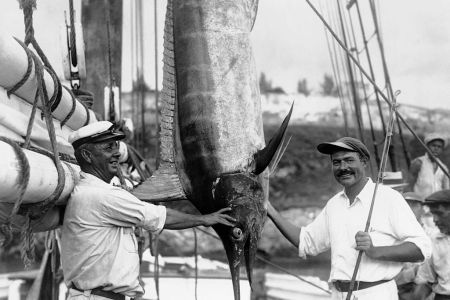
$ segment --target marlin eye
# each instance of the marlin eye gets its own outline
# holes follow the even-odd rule
[[[241,229],[237,227],[234,227],[232,230],[232,237],[235,239],[239,240],[243,238],[243,233]]]

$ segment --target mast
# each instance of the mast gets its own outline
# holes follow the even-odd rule
[[[82,87],[90,91],[94,94],[94,99],[93,110],[99,114],[104,115],[104,87],[109,85],[108,78],[109,71],[108,62],[108,58],[105,51],[108,47],[107,34],[105,24],[107,24],[107,15],[104,10],[108,10],[111,19],[110,23],[111,37],[110,41],[111,49],[111,74],[117,86],[121,87],[122,39],[122,0],[109,1],[87,0],[82,0],[82,12],[81,17],[86,48],[86,67],[87,79],[82,81]]]

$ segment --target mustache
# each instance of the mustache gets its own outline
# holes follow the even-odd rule
[[[337,172],[336,175],[336,176],[341,177],[339,176],[349,175],[353,175],[354,173],[353,171],[349,170],[341,170]]]

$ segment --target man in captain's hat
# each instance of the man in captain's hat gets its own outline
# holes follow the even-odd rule
[[[345,299],[356,262],[359,250],[364,251],[353,295],[360,300],[384,299],[382,300],[398,299],[396,283],[393,279],[401,270],[403,262],[420,262],[431,255],[431,246],[428,238],[400,193],[386,186],[380,185],[376,195],[369,233],[363,232],[374,192],[375,184],[365,173],[370,157],[367,147],[357,139],[349,137],[343,137],[334,142],[321,143],[317,147],[318,151],[330,156],[333,174],[336,180],[343,186],[343,190],[331,198],[316,219],[306,227],[298,228],[280,215],[269,202],[268,215],[286,238],[298,248],[299,256],[305,259],[307,255],[315,255],[331,249],[331,267],[330,280],[332,284],[332,299]]]
[[[438,133],[430,133],[425,135],[424,142],[430,150],[434,157],[430,157],[430,154],[426,153],[422,156],[415,158],[411,163],[408,176],[409,188],[410,189],[424,198],[435,192],[445,189],[450,189],[450,183],[449,179],[436,162],[438,160],[448,173],[448,167],[444,165],[440,159],[440,157],[447,144],[447,138]]]
[[[74,132],[69,138],[75,150],[75,156],[81,168],[80,179],[71,195],[66,208],[62,227],[61,256],[65,283],[69,288],[69,299],[122,299],[142,296],[144,291],[139,282],[139,261],[136,238],[134,234],[134,227],[140,227],[153,232],[158,232],[164,228],[173,229],[182,229],[201,225],[210,226],[217,223],[232,226],[235,220],[226,213],[231,209],[227,208],[208,215],[191,215],[141,201],[124,189],[108,184],[118,171],[120,156],[118,142],[126,136],[122,133],[116,130],[111,122],[102,121],[85,126]]]
[[[450,299],[450,190],[441,190],[430,195],[425,199],[425,203],[429,208],[431,213],[440,232],[432,237],[432,243],[433,249],[432,256],[428,259],[419,267],[415,281],[418,285],[415,290],[414,296],[410,299],[424,299],[432,292],[434,292],[434,300],[446,300]]]

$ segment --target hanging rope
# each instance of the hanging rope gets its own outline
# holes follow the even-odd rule
[[[194,286],[195,300],[199,299],[198,298],[198,238],[196,230],[196,228],[191,228],[193,229],[194,237],[194,252],[195,270],[195,288]]]
[[[17,184],[19,193],[12,210],[10,214],[7,218],[5,224],[0,225],[0,232],[5,238],[2,246],[8,245],[12,239],[12,217],[17,214],[22,203],[24,194],[28,185],[29,180],[30,176],[30,168],[28,160],[25,155],[21,147],[15,142],[5,137],[0,137],[0,141],[4,142],[10,145],[13,149],[15,153],[18,163],[18,170],[19,168],[18,176],[16,184]]]

